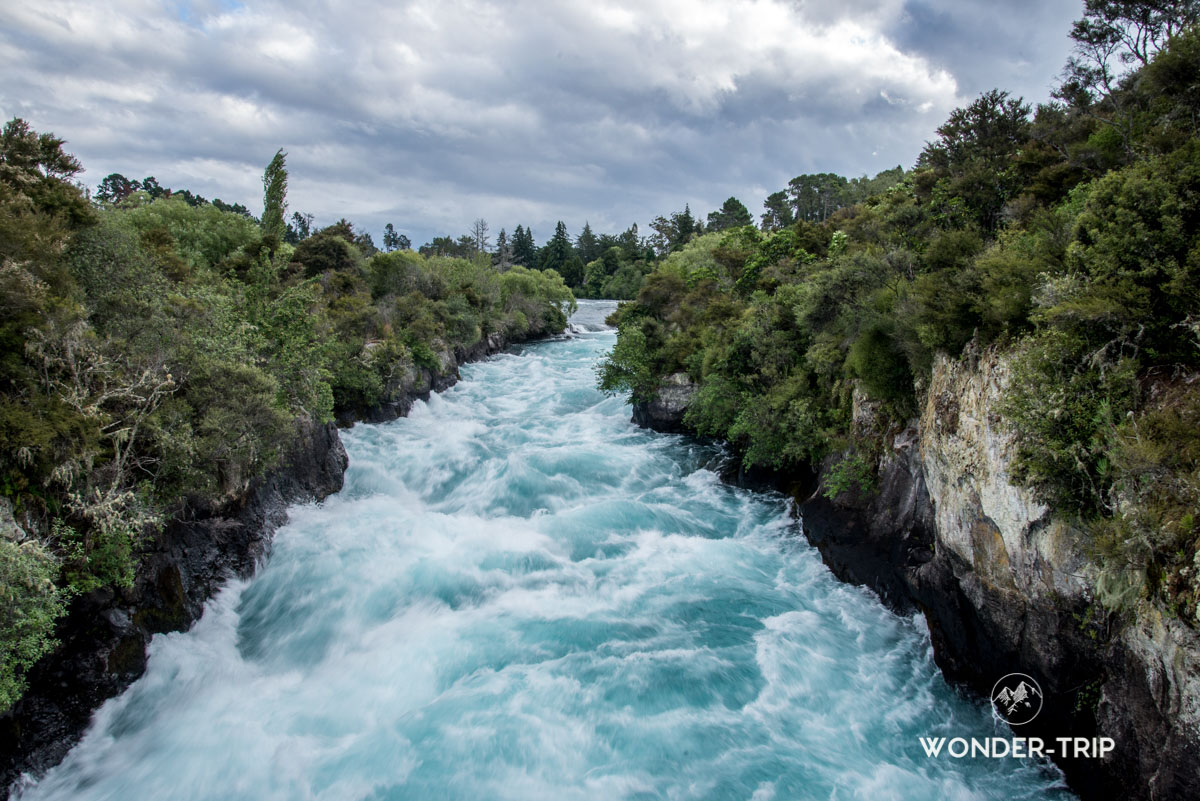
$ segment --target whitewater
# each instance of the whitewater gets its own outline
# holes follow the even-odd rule
[[[918,738],[1012,736],[983,703],[949,688],[934,664],[923,620],[891,613],[867,590],[839,583],[823,565],[783,496],[726,486],[717,475],[724,455],[719,446],[636,428],[623,399],[604,396],[595,389],[595,366],[616,340],[602,322],[612,303],[583,302],[569,333],[463,367],[461,382],[396,421],[341,432],[351,459],[344,490],[323,503],[295,507],[254,579],[227,584],[191,631],[154,637],[145,676],[98,711],[86,736],[60,765],[20,794],[22,799],[128,800],[577,799],[1070,799],[1056,768],[1039,760],[928,758]]]

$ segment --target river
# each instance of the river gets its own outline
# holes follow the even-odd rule
[[[462,382],[396,421],[342,432],[351,459],[345,489],[322,504],[296,507],[257,576],[223,588],[191,631],[154,637],[146,675],[99,711],[83,741],[22,799],[186,800],[409,799],[639,799],[1069,799],[1056,768],[1031,760],[926,758],[919,736],[1010,736],[982,703],[956,694],[937,672],[923,621],[888,612],[869,591],[837,582],[806,542],[783,497],[726,486],[717,477],[720,449],[684,437],[643,431],[630,424],[628,406],[595,390],[594,366],[615,340],[601,322],[613,304],[583,301],[569,335],[523,347],[462,369]]]

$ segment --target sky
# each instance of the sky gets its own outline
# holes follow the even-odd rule
[[[112,171],[262,210],[262,171],[279,147],[287,151],[289,211],[312,213],[318,226],[346,217],[378,239],[386,222],[418,244],[437,236],[466,234],[477,217],[487,220],[493,233],[524,223],[543,244],[559,219],[576,235],[586,220],[596,232],[615,232],[685,208],[704,215],[735,195],[757,216],[764,198],[800,173],[835,172],[852,177],[912,164],[951,110],[995,87],[1044,103],[1070,51],[1069,24],[1082,13],[1082,0],[560,0],[553,2],[466,0],[247,0],[6,0],[0,4],[0,117],[24,117],[35,129],[60,135],[87,169],[81,179],[93,188]]]

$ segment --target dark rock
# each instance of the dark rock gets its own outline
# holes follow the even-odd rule
[[[632,421],[642,427],[665,433],[680,433],[686,430],[683,421],[684,414],[697,388],[695,384],[686,373],[676,373],[667,377],[659,388],[657,395],[652,401],[634,403]]]

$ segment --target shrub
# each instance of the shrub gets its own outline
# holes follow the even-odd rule
[[[52,554],[37,541],[19,539],[11,524],[0,529],[0,714],[11,707],[21,696],[25,688],[25,674],[38,660],[55,646],[54,634],[55,624],[65,611],[66,594],[55,583],[58,572],[58,563]]]

